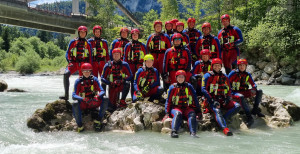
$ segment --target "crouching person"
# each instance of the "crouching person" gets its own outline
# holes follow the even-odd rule
[[[202,92],[204,95],[206,99],[204,103],[204,107],[206,107],[211,111],[212,111],[217,122],[222,129],[224,134],[228,136],[229,136],[233,135],[231,131],[227,128],[226,121],[224,121],[228,119],[232,116],[239,112],[240,108],[241,108],[239,104],[239,103],[232,101],[231,91],[230,84],[228,77],[221,71],[222,63],[221,59],[217,58],[216,58],[214,59],[213,59],[211,65],[212,63],[213,70],[205,74],[202,81]],[[225,109],[227,112],[223,115],[222,116],[221,109]]]
[[[166,115],[164,119],[166,119],[171,114],[173,118],[172,123],[172,128],[171,137],[174,138],[178,138],[178,131],[184,117],[188,120],[188,124],[191,136],[194,137],[198,137],[196,134],[197,128],[196,113],[200,118],[201,116],[201,112],[199,103],[197,99],[196,93],[194,89],[191,84],[185,82],[186,76],[186,72],[182,70],[178,70],[175,75],[177,81],[178,82],[171,85],[168,90],[168,96],[165,105],[165,109]]]
[[[154,58],[151,54],[147,54],[144,58],[145,63],[145,67],[140,67],[136,73],[134,80],[134,89],[135,91],[133,97],[133,102],[135,102],[138,100],[143,100],[144,97],[150,97],[149,100],[150,101],[152,102],[154,99],[158,99],[160,102],[162,99],[162,95],[164,91],[162,87],[160,87],[159,73],[157,69],[153,67],[154,59]]]
[[[100,110],[98,116],[94,121],[94,127],[95,131],[100,131],[102,126],[101,125],[102,119],[105,113],[106,107],[107,109],[108,99],[104,98],[105,92],[101,86],[100,85],[98,78],[91,75],[92,71],[92,65],[88,63],[84,63],[81,67],[82,72],[83,76],[79,78],[75,81],[74,90],[72,97],[74,101],[72,105],[73,115],[75,118],[78,127],[77,131],[81,133],[84,129],[82,121],[82,116],[81,112],[84,110],[91,109],[95,109],[99,107],[100,107]]]

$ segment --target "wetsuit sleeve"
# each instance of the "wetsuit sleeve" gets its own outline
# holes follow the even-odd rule
[[[222,55],[221,50],[220,42],[217,37],[214,37],[215,42],[216,40],[217,46],[217,51],[219,54],[219,58],[222,59]]]
[[[105,94],[105,92],[101,85],[100,84],[100,83],[97,77],[94,77],[94,81],[97,83],[97,87],[98,86],[100,91],[99,92],[98,97],[102,99]]]
[[[107,40],[103,40],[104,44],[104,48],[106,51],[106,59],[105,57],[106,61],[109,61],[110,57],[109,56],[108,44]]]
[[[233,80],[233,76],[237,73],[235,72],[237,71],[233,70],[229,73],[228,77],[230,81],[231,84]]]
[[[257,86],[254,81],[251,74],[248,72],[249,78],[248,80],[252,87],[253,88],[257,88]]]
[[[74,38],[73,40],[71,40],[68,46],[68,49],[66,51],[66,55],[65,56],[68,63],[70,62],[71,54],[70,52],[73,47],[74,47],[73,43],[75,42]]]
[[[140,74],[142,71],[141,69],[143,68],[139,68],[137,72],[135,73],[134,82],[134,89],[135,91],[140,90],[138,87],[138,82]]]
[[[210,76],[209,72],[208,74],[207,72],[202,79],[202,85],[201,90],[204,95],[207,99],[208,103],[209,102],[211,101],[211,97],[208,91],[209,85],[208,84],[208,80]]]
[[[157,86],[160,86],[159,74],[158,70],[154,68],[155,73],[156,77],[156,79],[154,83],[149,87],[152,88],[153,88]]]
[[[111,47],[109,55],[111,60],[113,60],[112,53],[113,48],[114,50],[115,45],[118,40],[117,39],[115,40],[111,43]]]
[[[125,74],[126,72],[127,76],[125,79],[127,81],[131,81],[131,80],[133,77],[131,70],[128,63],[124,62],[123,61],[123,66],[124,66],[126,70]]]
[[[172,95],[174,87],[175,86],[171,85],[168,90],[167,93],[167,97],[165,105],[165,112],[167,113],[171,113],[172,101],[172,97],[173,93]]]
[[[191,69],[191,62],[192,62],[191,58],[191,54],[190,50],[186,48],[186,49],[188,56],[188,66],[186,72],[189,72]]]
[[[109,69],[108,63],[111,61],[107,62],[104,66],[101,77],[101,82],[105,83],[107,85],[111,84],[110,83],[110,82],[111,81],[107,80],[108,72],[110,68]]]
[[[240,29],[237,27],[235,25],[233,29],[237,32],[237,33],[239,37],[234,43],[237,47],[239,45],[243,42],[243,38],[242,33]]]
[[[168,53],[169,53],[171,49],[168,49],[165,54],[164,56],[163,63],[163,74],[166,74],[168,71],[168,67],[167,60],[168,62],[167,56],[168,58]]]
[[[199,101],[198,101],[196,92],[192,85],[189,83],[188,82],[188,86],[192,93],[192,95],[195,105],[198,110],[200,110],[200,108]]]
[[[130,49],[131,51],[130,43],[128,43],[125,45],[124,52],[123,61],[128,62],[128,53]]]
[[[196,61],[194,67],[192,68],[192,72],[191,70],[193,76],[197,75],[196,74],[197,68],[200,64],[200,62],[198,61]]]
[[[80,79],[77,79],[75,82],[74,86],[74,90],[72,94],[72,99],[74,100],[83,101],[83,98],[80,96],[79,95],[80,86],[79,88],[80,84]]]

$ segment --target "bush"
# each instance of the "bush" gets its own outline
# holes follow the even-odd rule
[[[57,57],[56,57],[52,60],[52,64],[51,65],[55,67],[62,68],[60,67],[64,67],[68,64],[67,63],[66,59],[64,55],[61,56]]]
[[[19,54],[17,55],[21,55],[21,53],[26,52],[30,50],[34,49],[34,47],[29,41],[27,38],[20,37],[20,38],[13,39],[15,40],[13,42],[12,40],[11,47],[9,50],[9,52]]]
[[[20,54],[22,55],[18,58],[18,62],[16,64],[16,70],[22,74],[31,74],[38,70],[40,68],[40,64],[41,60],[40,56],[32,50],[28,50],[26,53]]]

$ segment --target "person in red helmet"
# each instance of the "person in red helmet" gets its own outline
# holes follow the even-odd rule
[[[95,120],[94,121],[94,127],[95,131],[100,131],[102,127],[101,123],[108,105],[108,99],[104,97],[105,93],[100,84],[98,78],[92,75],[91,74],[93,69],[91,64],[89,63],[85,63],[81,65],[81,69],[83,74],[83,76],[75,80],[74,91],[72,94],[72,97],[74,101],[74,103],[72,103],[72,107],[73,115],[76,121],[78,127],[77,130],[78,132],[82,132],[84,129],[82,121],[82,111],[89,109],[96,109],[100,107],[99,113]]]
[[[165,23],[165,27],[166,31],[164,32],[170,37],[173,33],[174,35],[173,29],[172,31],[173,25],[174,24],[170,21],[166,21]]]
[[[145,44],[138,41],[140,33],[141,32],[137,29],[133,29],[131,32],[131,35],[132,41],[126,44],[125,49],[125,54],[123,60],[129,64],[132,74],[135,74],[139,68],[143,66],[144,58],[147,53],[147,50]],[[134,91],[133,78],[131,81],[131,95],[133,99],[133,96]]]
[[[232,68],[236,68],[237,60],[238,60],[240,55],[240,51],[238,47],[238,45],[242,43],[243,42],[243,38],[241,30],[237,27],[232,25],[230,25],[230,16],[227,14],[225,14],[221,16],[222,25],[225,26],[219,31],[218,36],[218,38],[220,41],[222,53],[222,57],[224,64],[225,69],[227,74],[229,74],[230,73]]]
[[[101,39],[102,27],[98,25],[96,25],[93,27],[93,31],[94,37],[91,38],[87,41],[91,44],[92,50],[92,56],[93,64],[92,62],[93,68],[93,75],[96,77],[101,76],[102,71],[105,64],[110,59],[109,57],[108,44],[106,40],[102,38]]]
[[[211,64],[213,68],[213,71],[211,71],[205,74],[202,80],[202,92],[204,95],[206,99],[203,104],[204,108],[209,110],[213,113],[216,120],[219,125],[223,130],[223,133],[228,136],[229,136],[233,135],[231,131],[227,128],[226,121],[224,121],[228,119],[232,116],[239,112],[240,108],[241,108],[239,103],[233,101],[232,99],[230,83],[228,78],[221,70],[222,64],[222,60],[218,58],[214,58],[216,59],[213,59]],[[227,112],[223,115],[221,111],[221,109],[227,110],[225,111]]]
[[[192,58],[192,64],[194,67],[195,62],[199,59],[197,54],[196,53],[196,49],[195,51],[197,41],[202,35],[200,31],[197,29],[195,29],[195,22],[196,22],[195,18],[188,18],[187,22],[188,24],[188,28],[183,31],[184,34],[188,35],[189,39],[189,44],[191,52]]]
[[[67,67],[66,67],[63,79],[65,93],[64,96],[60,96],[59,98],[68,101],[69,99],[69,76],[77,71],[79,71],[79,76],[82,76],[82,73],[80,67],[83,63],[92,63],[92,56],[91,45],[86,39],[87,31],[87,27],[85,26],[80,26],[78,29],[78,37],[70,41],[68,48],[66,52],[66,59],[68,63]]]
[[[199,137],[196,135],[197,129],[197,125],[196,116],[197,114],[200,119],[202,116],[200,106],[194,89],[191,84],[185,82],[186,77],[187,79],[186,73],[184,70],[178,70],[175,75],[176,77],[176,83],[173,84],[169,87],[167,95],[168,94],[165,105],[165,117],[169,117],[170,114],[173,118],[172,123],[172,128],[171,137],[174,138],[178,138],[178,131],[181,124],[184,118],[188,120],[188,124],[190,132],[191,137]]]
[[[155,32],[148,37],[146,45],[147,47],[147,51],[154,56],[154,67],[158,70],[161,75],[163,71],[163,66],[161,62],[163,61],[164,55],[166,50],[171,47],[171,43],[170,39],[167,34],[162,33],[162,22],[158,20],[156,22],[155,20],[153,27],[154,25]]]
[[[101,82],[109,86],[109,98],[110,102],[109,107],[110,111],[113,111],[118,108],[122,108],[127,106],[125,100],[129,91],[130,86],[130,82],[132,78],[132,73],[129,66],[127,62],[121,61],[121,57],[122,49],[118,48],[114,48],[112,52],[113,57],[113,61],[109,61],[105,64],[101,77]],[[119,101],[119,95],[121,91],[122,93],[121,99],[119,103],[120,104],[116,103]]]
[[[205,22],[204,24],[203,22],[202,29],[203,35],[200,37],[196,44],[196,46],[195,48],[197,56],[199,57],[200,52],[204,49],[207,49],[211,51],[211,55],[210,59],[219,58],[221,59],[221,47],[219,41],[217,37],[211,34],[210,34],[212,30],[211,28],[211,24],[207,22]]]
[[[188,35],[183,33],[184,27],[184,23],[182,22],[177,22],[176,24],[176,28],[177,32],[175,32],[175,34],[178,33],[179,33],[183,36],[183,40],[182,44],[185,46],[186,46],[190,49],[189,43],[189,39]],[[171,37],[172,40],[173,35],[174,37],[174,33]]]
[[[110,51],[110,59],[113,60],[113,58],[112,53],[113,49],[117,48],[121,48],[122,53],[121,54],[121,60],[123,60],[125,46],[128,42],[129,44],[129,40],[127,39],[130,32],[128,28],[124,27],[120,29],[120,38],[115,39],[111,44]]]
[[[182,45],[183,39],[182,35],[179,33],[175,33],[172,38],[172,42],[174,45],[173,47],[168,49],[165,54],[164,56],[163,65],[163,76],[165,88],[166,89],[170,84],[175,83],[176,83],[176,79],[175,74],[178,70],[185,70],[187,73],[187,77],[186,79],[188,83],[191,75],[190,71],[191,67],[191,57],[189,49],[185,46]]]
[[[177,32],[176,27],[176,23],[180,21],[179,20],[175,18],[171,20],[173,27],[173,29],[172,29],[174,33]]]
[[[210,56],[211,53],[210,52],[208,49],[204,49],[200,52],[201,58],[201,60],[196,61],[194,67],[193,66],[191,73],[192,71],[192,76],[190,80],[193,86],[197,93],[197,96],[201,96],[203,95],[201,91],[202,78],[208,71],[212,71]]]
[[[250,73],[246,71],[246,70],[248,63],[246,59],[239,59],[237,63],[238,67],[238,68],[231,71],[229,75],[229,78],[232,89],[233,98],[239,100],[240,104],[241,104],[243,109],[245,112],[247,118],[246,123],[246,124],[249,128],[253,123],[254,121],[252,115],[251,117],[251,113],[260,117],[264,117],[264,115],[260,112],[259,105],[260,101],[261,103],[262,95],[263,93],[261,89],[257,89],[257,86],[254,81]],[[255,95],[255,100],[252,111],[251,112],[247,103],[247,98],[249,98],[254,97]],[[251,90],[249,86],[249,85],[251,85]]]

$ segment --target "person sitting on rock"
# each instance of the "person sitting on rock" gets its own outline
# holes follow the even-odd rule
[[[177,138],[179,137],[178,132],[180,126],[183,118],[187,118],[189,127],[190,133],[192,137],[198,137],[196,134],[197,123],[196,118],[196,112],[199,118],[200,116],[201,118],[201,111],[199,103],[197,99],[196,93],[194,89],[191,84],[185,82],[186,76],[186,72],[182,70],[178,70],[175,75],[177,81],[178,82],[171,85],[168,90],[168,96],[166,100],[165,106],[165,110],[166,114],[165,119],[171,114],[173,118],[172,123],[172,128],[171,137],[173,138]]]
[[[203,49],[200,54],[201,54],[201,60],[196,61],[194,66],[191,72],[192,72],[192,75],[190,81],[197,93],[197,96],[201,96],[203,95],[201,91],[202,77],[203,77],[205,73],[212,70],[211,65],[210,55],[210,51],[207,49]]]
[[[257,89],[257,86],[254,81],[250,73],[246,71],[246,70],[248,63],[246,59],[239,59],[237,63],[238,67],[238,69],[232,70],[229,75],[229,78],[232,89],[233,98],[238,99],[244,110],[247,117],[247,121],[246,124],[249,128],[253,123],[254,121],[251,115],[251,114],[256,115],[259,117],[264,117],[264,116],[260,111],[259,106],[258,108],[260,101],[261,103],[262,95],[262,91],[261,89]],[[247,104],[247,98],[253,97],[254,95],[255,97],[255,102],[252,109],[251,113]],[[250,89],[249,85],[251,85],[252,89]]]
[[[157,69],[153,67],[154,59],[154,57],[150,54],[148,54],[144,57],[145,67],[140,67],[136,73],[135,75],[134,82],[134,89],[135,91],[133,97],[133,102],[135,102],[138,100],[143,100],[144,97],[150,97],[149,101],[151,101],[151,102],[156,98],[160,100],[162,99],[162,95],[164,91],[162,87],[160,87],[159,73]]]
[[[121,56],[122,50],[119,48],[117,48],[112,51],[113,59],[113,61],[109,61],[105,64],[101,77],[102,84],[103,83],[109,86],[109,92],[110,108],[113,111],[118,107],[122,108],[127,106],[125,100],[129,91],[130,87],[130,83],[132,78],[132,73],[129,66],[127,62],[121,61]],[[119,100],[119,95],[121,91],[123,93],[122,94],[120,102],[118,105],[117,103]]]
[[[222,60],[218,58],[214,58],[216,59],[213,59],[211,64],[213,68],[213,71],[209,71],[209,72],[205,74],[202,80],[202,92],[204,95],[206,99],[204,102],[204,108],[208,108],[211,112],[212,111],[217,122],[222,129],[224,134],[228,136],[234,135],[232,133],[227,127],[225,120],[229,119],[232,116],[239,112],[240,108],[241,108],[239,103],[233,101],[232,98],[230,84],[228,77],[221,71],[222,64]],[[225,109],[227,111],[223,116],[222,114],[221,109]]]
[[[81,133],[84,129],[84,127],[82,121],[82,113],[80,113],[84,110],[91,109],[95,109],[99,107],[100,105],[100,109],[98,117],[94,120],[94,127],[95,131],[100,131],[102,127],[101,125],[102,119],[105,113],[106,107],[107,109],[108,99],[104,98],[105,92],[101,86],[97,77],[91,75],[92,71],[92,65],[89,63],[84,63],[81,67],[82,72],[83,76],[79,78],[75,81],[74,90],[72,97],[74,101],[72,105],[73,115],[76,121],[78,127],[77,131]]]

